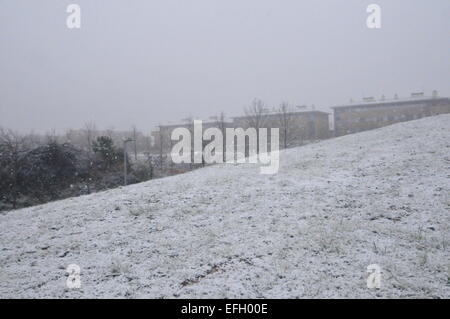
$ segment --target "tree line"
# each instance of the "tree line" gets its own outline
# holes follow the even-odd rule
[[[128,174],[127,183],[130,184],[180,173],[201,167],[206,164],[174,164],[170,158],[170,151],[174,141],[161,138],[161,130],[159,139],[153,146],[149,135],[145,135],[134,126],[128,131],[117,131],[113,129],[98,130],[95,123],[89,122],[80,130],[68,130],[63,134],[59,135],[53,132],[45,136],[33,134],[22,134],[0,127],[0,211],[25,207],[117,187],[124,184],[124,165],[126,161]],[[278,127],[280,131],[280,148],[286,148],[303,144],[305,129],[299,126],[292,115],[293,109],[285,101],[271,110],[261,99],[254,99],[250,105],[244,109],[245,117],[242,127],[252,127],[258,130],[263,127]],[[223,112],[212,118],[217,128],[224,132],[229,123]],[[124,150],[126,138],[132,140],[126,153]],[[269,123],[267,117],[268,113],[277,114]],[[193,121],[193,117],[184,120],[190,128]],[[223,152],[224,159],[226,151],[224,147]]]
[[[0,128],[0,211],[30,206],[64,198],[82,195],[123,185],[124,179],[124,157],[129,155],[123,149],[123,145],[116,145],[112,137],[107,135],[96,135],[96,131],[87,129],[83,132],[88,144],[83,146],[82,143],[75,144],[69,137],[52,134],[45,137],[37,135],[22,135],[11,130]],[[149,155],[142,161],[127,161],[128,183],[135,183],[151,179],[158,175],[157,168],[158,168],[157,157]],[[134,145],[131,150],[137,158],[137,150]]]

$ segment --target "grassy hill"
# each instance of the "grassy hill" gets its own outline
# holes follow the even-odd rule
[[[94,297],[209,298],[274,297],[278,298],[331,297],[430,297],[450,297],[450,115],[443,115],[394,125],[371,131],[341,137],[280,152],[280,172],[275,175],[261,175],[257,166],[248,164],[225,164],[212,166],[185,174],[11,212],[0,215],[0,297]],[[73,263],[80,265],[82,287],[74,290],[66,288],[66,267]],[[382,269],[381,289],[370,290],[366,287],[367,267],[377,263]]]

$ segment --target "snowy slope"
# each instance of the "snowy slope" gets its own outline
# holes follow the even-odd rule
[[[223,164],[180,175],[96,194],[61,201],[0,215],[0,297],[150,297],[154,298],[199,297],[275,297],[279,298],[316,297],[433,297],[450,297],[450,114],[393,125],[376,130],[337,138],[281,152],[280,172],[276,175],[260,175],[257,167],[244,164],[238,165]],[[368,264],[379,264],[382,270],[382,287],[378,290],[367,289],[366,284]],[[82,285],[78,290],[67,289],[65,268],[72,263],[80,265]]]

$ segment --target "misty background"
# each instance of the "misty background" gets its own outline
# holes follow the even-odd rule
[[[81,128],[87,122],[94,122],[101,128],[129,129],[133,124],[146,133],[158,124],[175,123],[189,116],[207,118],[223,111],[229,116],[240,115],[256,96],[272,107],[285,100],[294,105],[314,105],[321,110],[366,96],[407,97],[413,91],[424,91],[429,96],[434,88],[443,96],[450,96],[450,0],[345,1],[331,0],[312,1],[284,0],[161,0],[155,1],[93,0],[42,0],[38,1],[0,0],[0,125],[21,131],[45,132],[53,129],[60,131],[70,128]],[[368,29],[366,8],[373,2],[382,7],[382,29]],[[66,7],[73,2],[81,6],[81,29],[68,29]]]

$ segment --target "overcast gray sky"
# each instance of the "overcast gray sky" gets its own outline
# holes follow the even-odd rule
[[[244,106],[257,96],[273,107],[285,99],[295,105],[314,104],[320,109],[368,96],[407,96],[413,91],[425,90],[428,94],[436,88],[442,96],[450,96],[450,0],[444,0],[307,0],[70,0],[0,0],[0,125],[24,131],[33,130],[41,132],[82,127],[85,122],[92,121],[102,128],[128,129],[133,123],[146,132],[159,123],[175,122],[190,115],[206,118],[223,111],[229,116],[241,114]],[[378,30],[366,28],[366,6],[373,2],[382,7],[382,28]],[[66,6],[71,3],[78,3],[82,9],[81,29],[67,29],[66,24]]]

